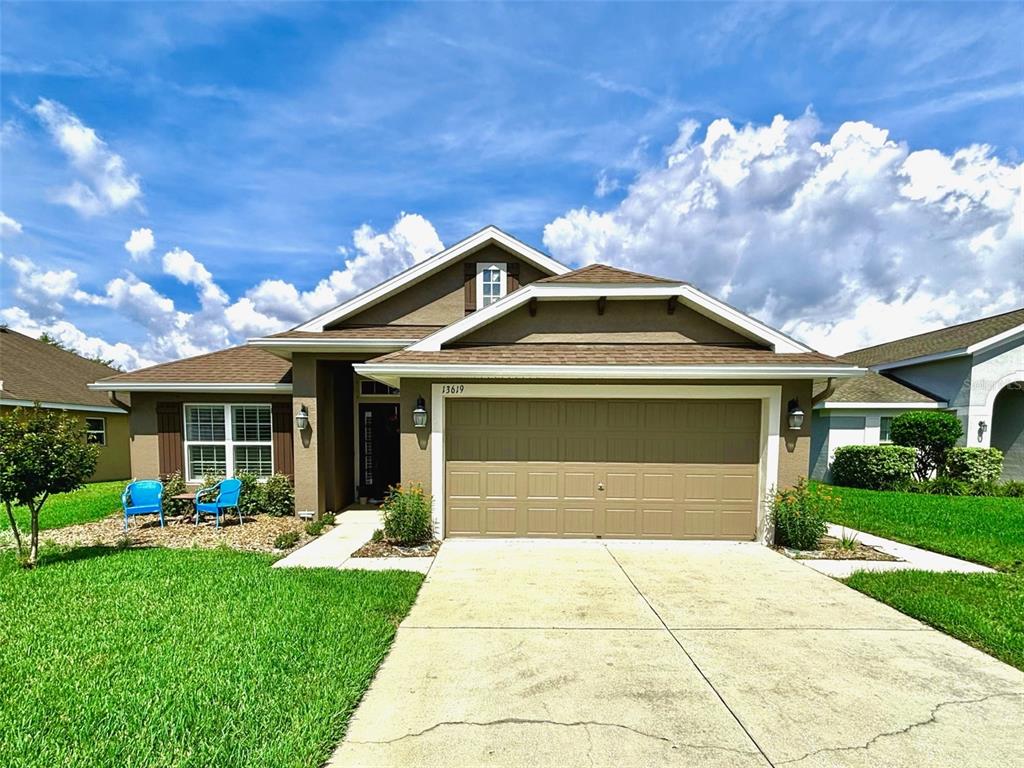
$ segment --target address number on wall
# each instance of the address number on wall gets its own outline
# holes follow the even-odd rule
[[[442,384],[442,394],[447,395],[458,395],[463,393],[465,389],[465,384]]]

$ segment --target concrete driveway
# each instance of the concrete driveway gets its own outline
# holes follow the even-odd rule
[[[445,543],[389,655],[357,711],[330,766],[659,766],[999,766],[1024,765],[1024,674],[757,544],[693,543],[452,540]]]

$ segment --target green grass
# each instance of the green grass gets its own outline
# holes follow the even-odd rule
[[[111,481],[88,484],[79,490],[50,497],[45,503],[40,513],[40,529],[52,529],[97,520],[121,509],[121,494],[129,481]],[[19,528],[23,533],[29,530],[29,517],[27,509],[23,507],[14,507],[14,513]],[[11,528],[5,510],[0,505],[0,531]]]
[[[6,768],[188,766],[242,767],[318,766],[327,758],[392,641],[396,626],[411,605],[423,577],[405,572],[343,572],[324,570],[270,570],[273,557],[229,551],[82,548],[61,554],[48,553],[36,571],[18,570],[12,554],[0,554],[0,765]]]
[[[1021,570],[1024,563],[1024,499],[995,497],[954,497],[830,487],[841,499],[841,506],[830,522],[934,551],[958,557],[1006,571]]]
[[[899,571],[895,572],[856,572],[845,581],[848,585],[1010,664],[1024,670],[1024,574],[974,574],[932,573],[920,571]]]

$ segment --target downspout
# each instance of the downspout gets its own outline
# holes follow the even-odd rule
[[[827,380],[826,388],[819,393],[812,396],[811,406],[812,408],[832,395],[835,391],[836,381],[835,377],[829,377]]]
[[[108,397],[110,401],[113,405],[122,409],[127,413],[131,413],[131,406],[119,400],[116,395],[116,391],[110,390],[108,393]]]

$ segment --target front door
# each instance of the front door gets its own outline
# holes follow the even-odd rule
[[[374,501],[382,500],[390,486],[397,485],[400,479],[400,457],[399,436],[400,432],[399,407],[398,403],[364,403],[359,405],[360,462],[359,495]]]

